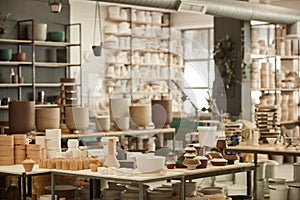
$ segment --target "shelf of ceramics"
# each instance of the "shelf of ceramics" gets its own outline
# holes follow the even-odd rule
[[[108,47],[103,47],[106,49],[120,51],[129,51],[132,49],[128,48],[122,48]]]
[[[34,84],[29,83],[17,84],[19,83],[14,84],[6,83],[2,83],[1,85],[0,83],[0,87],[29,87],[33,85]]]
[[[63,67],[70,66],[68,67],[75,66],[80,67],[80,64],[64,63],[48,62],[37,62],[36,61],[35,66],[44,67]]]
[[[294,38],[295,39],[299,39],[300,37],[300,35],[296,34],[288,34],[287,33],[286,38],[290,39]]]
[[[113,76],[106,76],[105,79],[109,79],[120,80],[131,80],[132,78],[121,77]]]
[[[154,37],[148,36],[136,35],[132,35],[132,38],[136,38],[149,39],[165,40],[169,40],[171,38],[167,37]]]
[[[143,91],[135,91],[131,93],[136,94],[147,94],[145,95],[150,94],[148,95],[154,94],[152,95],[159,94],[165,94],[170,92],[166,91],[155,91],[151,92]]]
[[[146,49],[133,49],[133,51],[145,52],[154,53],[169,53],[169,50],[160,50]]]
[[[281,56],[280,59],[282,60],[286,60],[299,59],[300,57],[296,55],[294,56]]]
[[[21,61],[23,62],[15,61],[0,61],[0,65],[30,65],[34,64],[31,62]]]
[[[130,65],[130,62],[106,62],[106,64],[111,65],[109,64],[114,65]]]

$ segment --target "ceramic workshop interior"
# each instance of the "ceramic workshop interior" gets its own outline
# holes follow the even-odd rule
[[[0,0],[0,200],[149,200],[165,199],[176,200],[300,200],[300,140],[299,119],[300,75],[300,1],[296,0],[140,0]]]

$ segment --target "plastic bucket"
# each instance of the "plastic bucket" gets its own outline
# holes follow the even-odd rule
[[[287,200],[288,198],[288,191],[289,187],[285,185],[269,185],[270,200]]]

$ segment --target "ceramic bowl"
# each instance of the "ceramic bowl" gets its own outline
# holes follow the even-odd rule
[[[228,162],[226,159],[220,158],[215,158],[211,160],[210,161],[213,166],[223,166],[227,165],[227,161]]]
[[[65,40],[65,32],[63,31],[54,31],[52,32],[48,32],[47,40],[51,41],[60,42],[64,42]]]
[[[130,115],[130,116],[132,120],[137,126],[144,127],[150,124],[152,119],[152,115],[151,106],[150,104],[133,104],[133,105],[129,107]]]
[[[222,187],[204,187],[206,188],[201,188],[200,191],[202,193],[205,195],[209,195],[218,194],[222,193]]]
[[[278,138],[266,138],[266,139],[270,145],[275,145],[275,143],[277,139]]]

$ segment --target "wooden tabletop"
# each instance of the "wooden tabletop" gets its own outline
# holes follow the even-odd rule
[[[226,148],[227,153],[228,152],[245,153],[251,153],[266,154],[281,155],[285,155],[300,156],[300,149],[292,148],[286,148],[286,146],[282,146],[272,145],[274,146],[268,145],[251,146],[243,145],[239,145],[237,146],[230,146]]]

